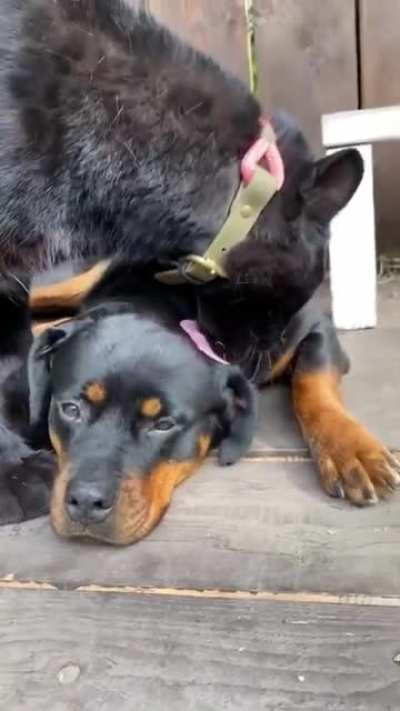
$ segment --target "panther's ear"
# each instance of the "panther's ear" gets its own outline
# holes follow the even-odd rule
[[[349,201],[358,187],[363,176],[363,161],[359,152],[355,149],[345,149],[336,152],[314,163],[302,180],[299,191],[304,204],[304,210],[308,216],[323,224],[327,224]]]
[[[93,322],[90,317],[68,321],[48,329],[35,339],[29,353],[28,362],[29,401],[30,415],[30,424],[36,434],[45,436],[47,432],[47,419],[51,396],[50,380],[51,368],[51,356],[67,342],[72,336],[86,328]]]
[[[219,387],[223,405],[220,410],[219,419],[223,434],[219,443],[218,456],[221,465],[229,465],[234,463],[246,454],[251,444],[255,431],[257,416],[257,405],[256,390],[238,367],[223,366],[218,368]]]

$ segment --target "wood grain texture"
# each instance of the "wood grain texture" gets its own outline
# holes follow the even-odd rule
[[[400,43],[399,38],[400,16],[400,4],[398,0],[386,0],[382,3],[371,0],[360,0],[360,31],[362,107],[367,109],[400,103]],[[383,253],[395,251],[397,255],[400,254],[400,213],[398,204],[399,184],[400,144],[381,145],[375,148],[375,173],[378,238],[379,251]]]
[[[238,467],[224,468],[209,464],[177,490],[170,509],[161,525],[146,539],[134,546],[121,548],[64,541],[55,537],[45,519],[23,525],[0,528],[0,579],[13,574],[17,580],[43,581],[73,587],[90,584],[150,587],[258,591],[307,591],[343,594],[398,595],[400,590],[400,530],[399,525],[400,493],[389,501],[365,511],[327,497],[322,491],[311,463],[270,461],[242,462]]]
[[[180,36],[198,49],[210,55],[224,67],[248,83],[249,77],[247,50],[247,26],[243,0],[146,0],[146,5],[151,12]]]
[[[375,608],[344,608],[340,606],[290,605],[278,603],[207,600],[180,598],[41,592],[8,592],[0,594],[0,629],[3,653],[0,668],[0,706],[13,711],[113,711],[212,711],[223,709],[227,711],[262,711],[302,709],[306,711],[397,711],[400,692],[400,669],[392,660],[399,653],[400,621],[398,610]]]
[[[313,147],[319,151],[321,144],[320,117],[324,113],[358,108],[355,6],[354,0],[332,0],[325,2],[310,0],[303,2],[296,0],[254,0],[259,92],[266,110],[281,108],[288,110],[299,119]]]

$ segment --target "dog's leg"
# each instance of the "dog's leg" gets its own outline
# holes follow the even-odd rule
[[[30,294],[29,305],[32,312],[55,311],[77,309],[92,289],[103,276],[110,263],[110,260],[103,260],[90,269],[80,274],[61,282],[45,286],[34,288]]]
[[[35,451],[27,448],[21,440],[15,444],[20,445],[20,449],[15,449],[13,462],[5,461],[2,455],[0,459],[0,526],[24,521],[36,518],[47,514],[49,510],[50,492],[56,470],[55,458],[51,453],[44,450]],[[16,442],[15,433],[11,432]],[[20,456],[23,448],[23,457]]]
[[[348,499],[351,503],[361,506],[373,504],[391,493],[400,483],[400,465],[383,445],[348,411],[343,403],[340,391],[341,376],[347,369],[346,357],[341,349],[333,326],[326,320],[300,344],[292,382],[293,402],[298,421],[319,470],[322,486],[330,496]]]

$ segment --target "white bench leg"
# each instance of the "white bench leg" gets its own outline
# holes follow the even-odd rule
[[[374,327],[377,323],[377,299],[376,295],[377,283],[374,198],[373,193],[373,176],[372,145],[353,146],[360,151],[364,161],[365,171],[363,179],[357,191],[350,202],[332,222],[331,229],[330,256],[330,266],[333,316],[336,327],[340,329],[360,329]],[[329,154],[338,149],[330,149]]]

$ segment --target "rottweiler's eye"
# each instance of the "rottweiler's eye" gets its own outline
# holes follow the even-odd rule
[[[155,431],[165,432],[170,430],[174,428],[176,424],[175,420],[172,418],[168,417],[164,417],[155,422],[152,428],[154,432]]]
[[[81,418],[81,411],[79,407],[76,403],[72,402],[64,402],[60,404],[60,409],[62,413],[65,418],[71,421],[79,421]]]

